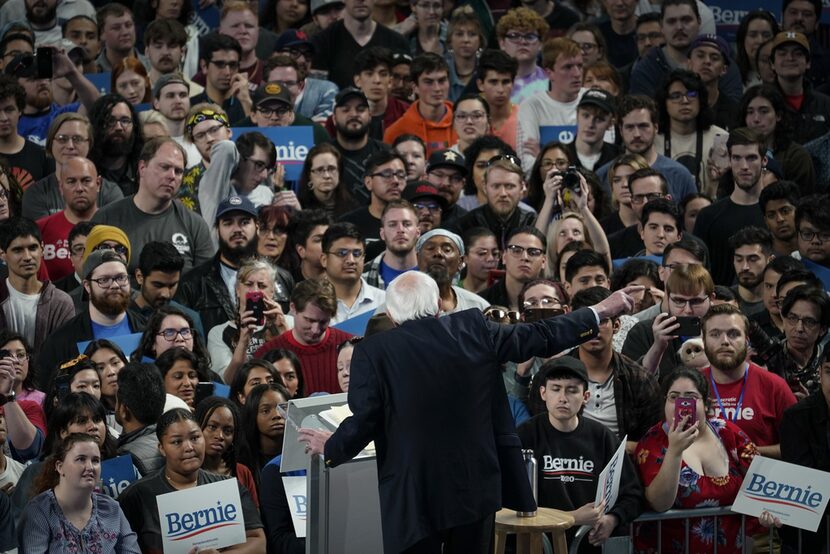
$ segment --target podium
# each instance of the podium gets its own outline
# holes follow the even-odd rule
[[[376,460],[373,453],[365,451],[352,460],[335,468],[327,468],[321,456],[310,457],[305,453],[304,444],[297,441],[298,428],[308,428],[335,431],[337,425],[320,414],[333,408],[347,404],[347,393],[292,400],[289,402],[286,411],[286,423],[280,472],[307,469],[307,515],[306,554],[381,554],[383,549]]]

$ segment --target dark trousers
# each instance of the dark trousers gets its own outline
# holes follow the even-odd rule
[[[403,552],[402,554],[488,554],[492,552],[493,544],[493,532],[495,515],[491,514],[482,519],[466,525],[446,529],[422,540]]]

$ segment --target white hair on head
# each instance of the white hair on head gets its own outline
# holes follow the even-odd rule
[[[388,286],[386,290],[386,307],[388,316],[398,325],[410,320],[436,316],[439,312],[440,295],[437,283],[427,274],[416,271],[408,271],[394,279]]]

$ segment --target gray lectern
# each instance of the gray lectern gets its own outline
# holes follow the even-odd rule
[[[288,405],[281,468],[282,472],[308,469],[307,490],[307,521],[306,554],[379,554],[383,552],[376,463],[374,455],[365,451],[349,462],[334,468],[326,468],[322,457],[309,458],[305,453],[303,444],[297,441],[297,431],[300,427],[322,429],[334,431],[338,425],[323,414],[332,408],[347,404],[347,394],[320,396],[290,401]]]

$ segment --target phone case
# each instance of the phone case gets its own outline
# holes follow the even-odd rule
[[[683,397],[675,399],[675,413],[674,417],[675,425],[678,425],[683,418],[688,415],[689,418],[685,425],[684,430],[696,424],[697,422],[696,399],[692,398],[681,398]]]

